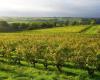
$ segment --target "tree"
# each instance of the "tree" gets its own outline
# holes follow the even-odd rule
[[[95,25],[96,24],[96,20],[94,19],[90,19],[90,25]]]
[[[81,18],[78,22],[79,25],[82,25],[82,20]]]
[[[18,25],[19,27],[20,23],[11,23],[11,26],[14,31],[19,30]]]
[[[69,21],[67,20],[64,22],[67,27],[69,25]]]
[[[12,31],[12,30],[9,24],[5,21],[0,21],[0,31],[4,32],[6,31],[9,32],[7,31]]]
[[[0,21],[0,26],[8,27],[10,25],[5,21]]]
[[[29,25],[27,24],[29,23],[20,23],[20,30],[26,30]]]

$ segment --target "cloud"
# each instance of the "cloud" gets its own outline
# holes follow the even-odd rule
[[[54,16],[59,16],[74,17],[72,16],[77,17],[100,17],[100,10],[99,12],[100,8],[100,1],[98,0],[0,0],[0,15],[3,16],[32,16],[36,17],[47,16],[53,17]]]

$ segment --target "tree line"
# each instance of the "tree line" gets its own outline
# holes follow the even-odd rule
[[[5,21],[0,21],[0,31],[15,31],[28,30],[40,29],[45,28],[59,27],[67,26],[74,25],[72,26],[77,25],[95,25],[96,24],[96,20],[95,19],[83,20],[85,19],[81,20],[83,19],[77,20],[69,20],[61,21],[57,19],[52,20],[50,22],[50,20],[42,22],[15,22],[9,23]]]

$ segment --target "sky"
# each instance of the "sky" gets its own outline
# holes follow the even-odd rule
[[[99,17],[100,19],[100,0],[0,0],[0,16],[21,16],[36,17]]]

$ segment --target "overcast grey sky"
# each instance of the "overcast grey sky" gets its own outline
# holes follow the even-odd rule
[[[57,16],[66,17],[100,17],[100,0],[0,0],[0,16],[26,16],[41,17],[59,17]]]

